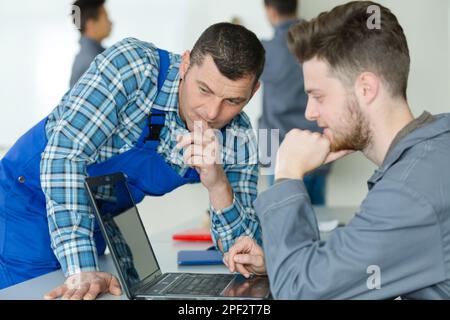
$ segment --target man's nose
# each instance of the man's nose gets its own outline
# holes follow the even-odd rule
[[[207,107],[207,120],[209,121],[213,121],[219,116],[221,107],[221,100],[219,99],[212,101],[211,102]]]
[[[313,102],[311,102],[311,99],[308,99],[308,100],[305,112],[305,118],[310,121],[316,121],[318,118],[318,112],[316,107],[315,107]]]

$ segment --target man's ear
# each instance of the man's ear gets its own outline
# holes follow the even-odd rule
[[[91,34],[95,29],[95,25],[96,21],[93,19],[88,19],[85,24],[85,28],[84,32],[87,33]]]
[[[355,91],[358,98],[367,105],[369,105],[375,100],[379,93],[380,87],[380,78],[375,74],[371,72],[362,72],[357,78],[355,84]]]
[[[182,80],[185,76],[189,68],[190,64],[190,51],[188,50],[184,52],[182,56],[182,60],[180,66],[180,77]]]

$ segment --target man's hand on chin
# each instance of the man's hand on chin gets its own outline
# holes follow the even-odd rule
[[[337,152],[331,152],[330,146],[330,142],[326,137],[319,133],[306,130],[294,129],[288,132],[279,148],[277,155],[275,174],[276,179],[284,178],[293,179],[303,179],[305,175],[321,166],[321,165],[335,161],[354,151],[349,150],[345,150]]]

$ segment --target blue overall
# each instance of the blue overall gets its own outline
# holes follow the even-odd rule
[[[45,130],[46,118],[31,129],[19,139],[0,162],[0,289],[55,270],[60,266],[52,250],[47,217],[45,196],[40,185],[40,165],[41,155],[47,144],[47,139]],[[123,172],[127,176],[131,191],[136,202],[140,202],[146,195],[163,195],[186,183],[199,182],[199,174],[192,168],[182,177],[156,152],[159,142],[159,132],[164,125],[165,115],[163,111],[152,109],[146,125],[136,145],[124,153],[114,156],[103,162],[87,166],[87,175],[94,176],[117,172]],[[165,80],[169,65],[169,57],[167,52],[159,49],[160,67],[158,81],[158,91],[159,93]],[[94,236],[98,253],[102,254],[105,249],[105,242],[96,223]],[[165,101],[161,101],[164,97],[158,94],[156,100],[162,106]]]

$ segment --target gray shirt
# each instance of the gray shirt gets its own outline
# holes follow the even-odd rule
[[[321,132],[315,121],[308,121],[305,117],[305,112],[308,98],[304,88],[304,80],[302,68],[293,54],[289,51],[287,43],[287,33],[290,27],[294,24],[301,21],[296,19],[283,22],[275,27],[275,31],[273,39],[266,41],[261,41],[266,51],[266,60],[264,70],[261,77],[263,84],[263,108],[261,117],[259,119],[259,129],[279,129],[280,137],[280,143],[288,131],[295,128],[317,132]],[[329,168],[329,164],[320,168],[317,172],[326,173]]]
[[[303,183],[299,180],[282,181],[260,195],[255,202],[255,208],[261,222],[266,264],[272,292],[275,298],[282,299],[386,299],[398,297],[417,299],[450,299],[450,114],[444,114],[406,128],[398,135],[403,135],[391,148],[383,163],[368,181],[369,192],[356,214],[346,227],[339,228],[325,241],[321,241],[315,215]],[[373,286],[373,276],[379,276],[379,286]]]
[[[85,72],[89,67],[91,63],[98,54],[103,52],[105,49],[100,43],[92,39],[88,38],[84,36],[81,36],[79,41],[80,47],[80,51],[76,56],[72,67],[72,71],[70,81],[70,87],[72,88],[79,79]]]

